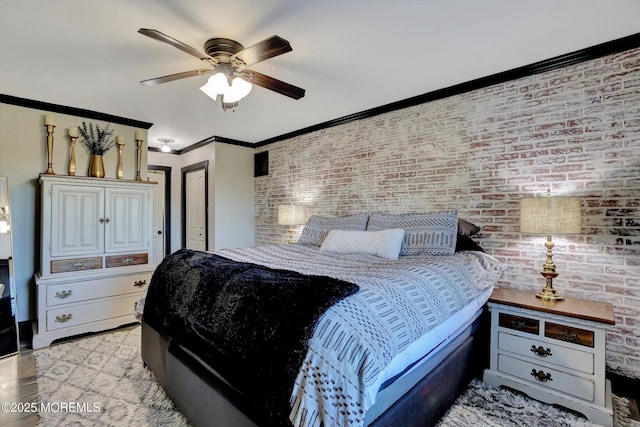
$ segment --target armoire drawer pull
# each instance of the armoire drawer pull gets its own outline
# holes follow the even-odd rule
[[[533,352],[537,355],[541,357],[545,357],[553,355],[552,354],[551,350],[548,348],[545,349],[541,346],[535,347],[537,346],[533,345],[531,347],[531,352]]]
[[[135,261],[134,258],[130,257],[126,257],[122,259],[123,263],[128,264],[129,264]]]
[[[59,291],[55,293],[55,298],[64,299],[70,297],[72,294],[72,290],[62,290],[64,291]]]
[[[550,373],[546,373],[546,375],[542,370],[538,371],[534,370],[536,369],[532,369],[531,374],[533,376],[539,381],[543,382],[552,381],[554,381],[553,380]]]
[[[73,263],[72,266],[77,269],[82,268],[84,267],[84,263],[82,262],[76,262],[78,263]]]
[[[56,322],[60,323],[64,323],[69,321],[73,319],[73,318],[72,314],[70,314],[66,315],[56,316],[55,321]]]
[[[139,281],[135,281],[134,286],[135,287],[141,287],[146,285],[146,280],[141,280]]]

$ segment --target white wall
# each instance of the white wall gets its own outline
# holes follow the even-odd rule
[[[56,174],[67,175],[70,142],[67,136],[67,127],[80,126],[83,121],[105,126],[107,122],[0,103],[0,176],[8,176],[12,216],[14,255],[18,309],[18,321],[24,321],[35,318],[35,287],[34,274],[38,270],[39,254],[39,187],[38,180],[39,174],[45,171],[47,166],[46,143],[46,133],[44,125],[44,114],[50,114],[54,116],[56,127],[54,133],[53,168]],[[115,130],[114,135],[121,135],[125,140],[124,155],[124,179],[134,179],[136,170],[136,150],[134,138],[135,131],[143,129],[114,124],[109,127]],[[89,155],[81,144],[77,140],[76,145],[77,176],[87,176]],[[115,178],[117,165],[117,149],[113,148],[104,155],[106,178]],[[142,151],[142,178],[146,180],[147,147],[145,141]]]
[[[150,165],[165,166],[171,167],[171,248],[172,252],[180,248],[182,240],[181,208],[182,198],[182,168],[205,161],[209,161],[208,178],[208,234],[209,250],[249,246],[254,246],[254,218],[255,214],[253,164],[254,149],[223,143],[212,143],[180,155],[155,152],[148,153]]]

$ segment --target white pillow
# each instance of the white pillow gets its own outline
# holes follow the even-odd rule
[[[326,237],[320,247],[320,252],[357,253],[366,253],[389,259],[398,259],[405,232],[403,229],[388,229],[379,231],[357,231],[331,230]]]

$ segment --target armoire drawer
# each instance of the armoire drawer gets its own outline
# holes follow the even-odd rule
[[[89,257],[85,258],[78,258],[58,260],[51,260],[51,273],[57,273],[74,272],[98,269],[102,269],[102,257]]]
[[[503,354],[498,354],[498,371],[508,374],[534,384],[540,385],[570,395],[577,397],[586,401],[593,402],[595,386],[594,381],[575,375],[573,375],[525,360],[523,360]]]
[[[128,294],[135,293],[145,290],[151,278],[151,273],[143,273],[133,275],[113,277],[93,280],[86,280],[56,285],[47,285],[46,293],[47,307],[52,307],[57,305],[74,303],[89,300]]]
[[[80,305],[65,306],[47,310],[46,318],[47,330],[50,331],[82,325],[88,323],[114,318],[127,315],[131,315],[131,322],[136,322],[133,313],[135,305],[142,294],[138,293],[120,298],[110,298]]]
[[[135,254],[115,255],[106,257],[106,268],[120,267],[127,266],[135,265],[148,264],[148,253],[138,253],[140,254]]]
[[[591,352],[582,351],[547,342],[536,340],[531,338],[518,336],[504,332],[499,332],[498,337],[498,348],[503,351],[507,351],[521,355],[533,361],[537,361],[540,363],[557,365],[562,368],[566,368],[592,375],[594,372],[594,354]]]

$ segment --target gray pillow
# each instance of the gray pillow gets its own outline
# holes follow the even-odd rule
[[[361,231],[365,232],[369,216],[367,213],[338,217],[329,217],[317,215],[312,215],[305,226],[297,243],[301,245],[320,247],[327,234],[332,230]]]
[[[405,230],[405,235],[400,253],[401,256],[426,254],[431,255],[453,255],[455,250],[458,226],[457,210],[437,212],[399,214],[377,213],[371,214],[366,230],[374,231],[400,228]]]

